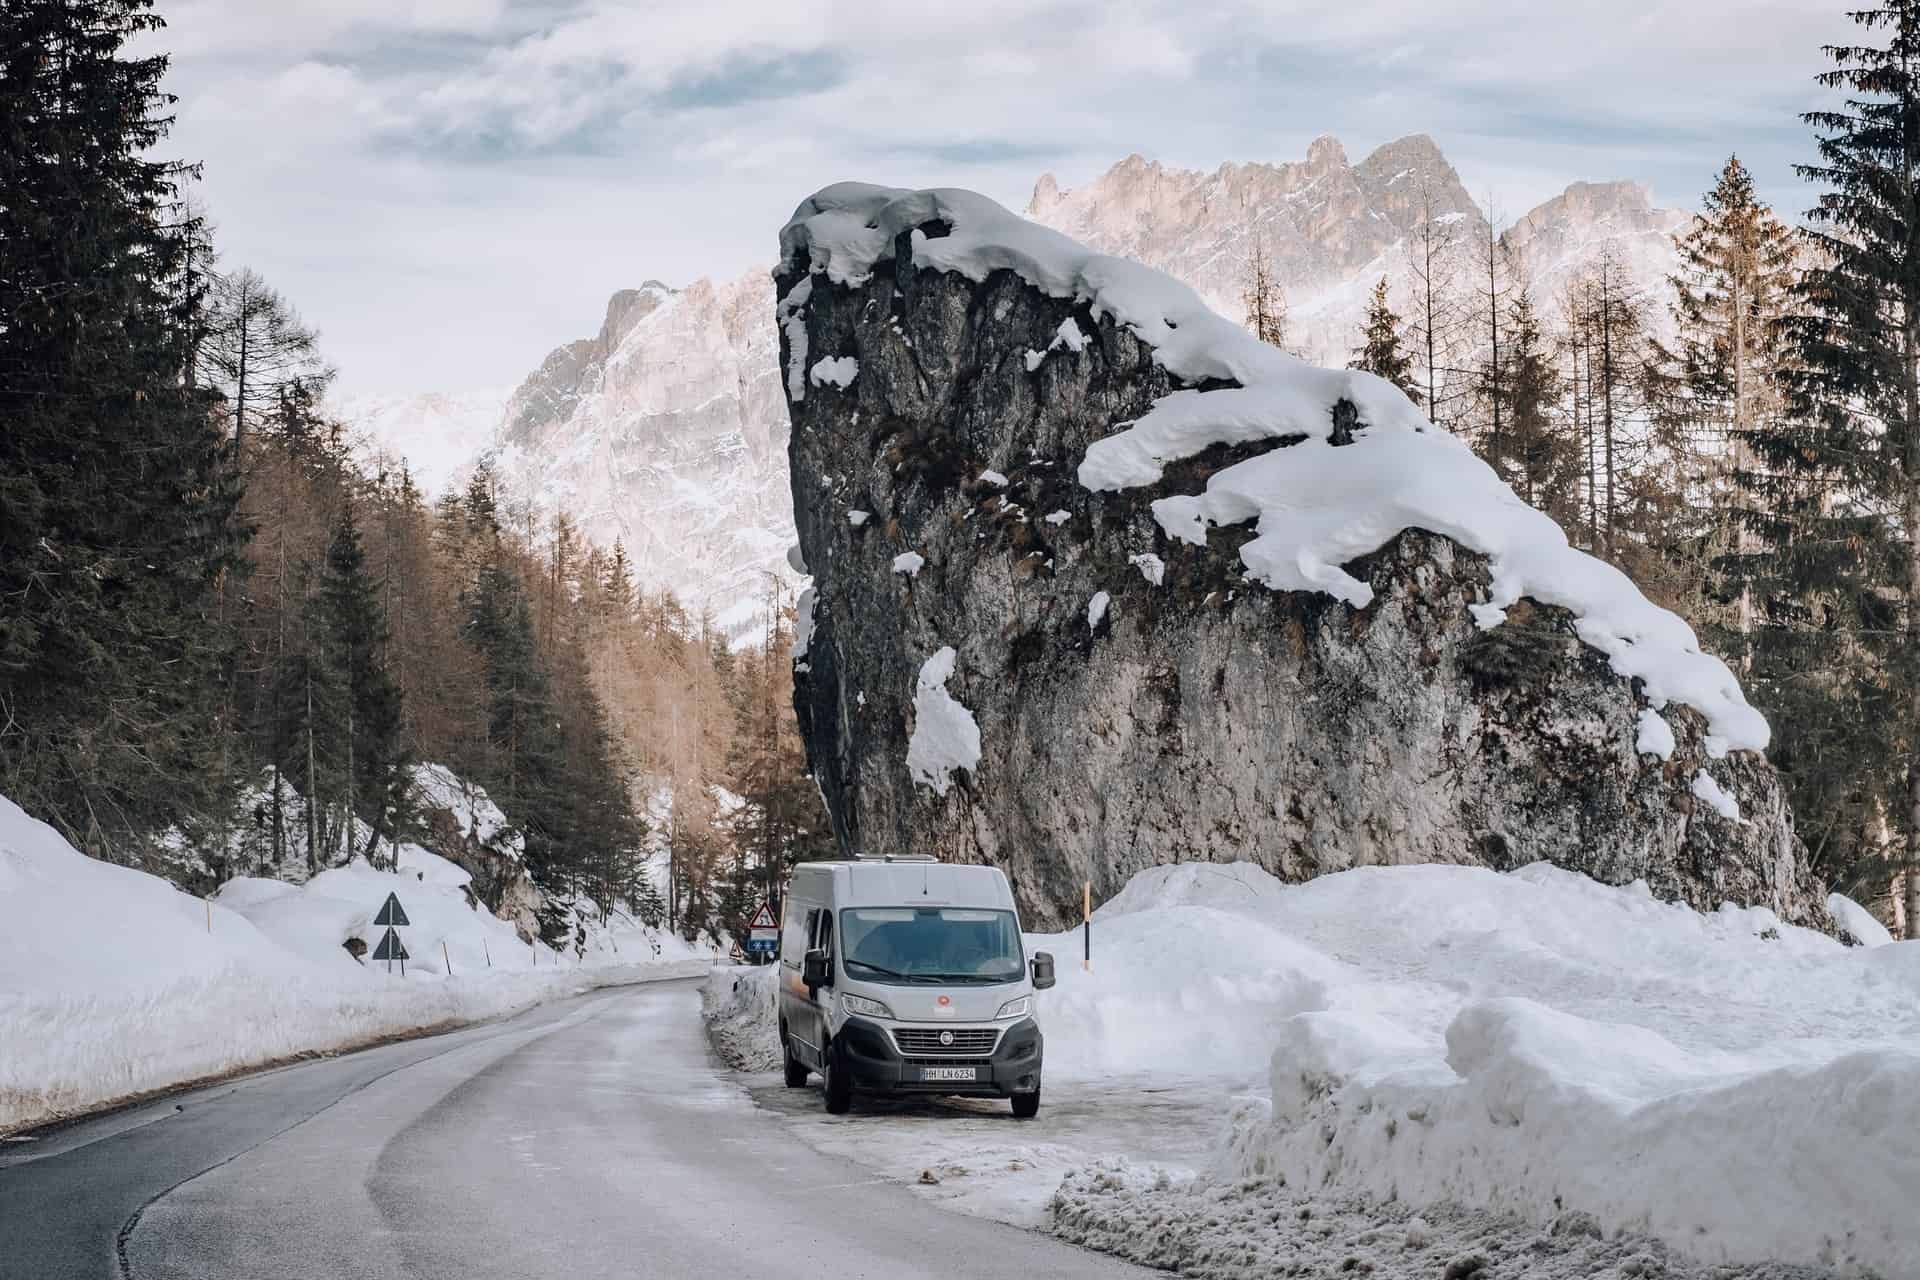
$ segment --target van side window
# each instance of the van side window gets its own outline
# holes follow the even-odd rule
[[[818,918],[813,936],[813,948],[824,951],[831,960],[833,952],[832,939],[832,914],[830,910],[823,909],[817,912]]]
[[[781,941],[781,961],[788,967],[799,968],[809,944],[813,924],[812,913],[800,910],[797,906],[789,906],[784,919]]]

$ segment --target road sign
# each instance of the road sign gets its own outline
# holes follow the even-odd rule
[[[778,922],[770,902],[763,901],[756,909],[749,922],[748,936],[745,946],[750,953],[771,953],[778,948]]]
[[[390,893],[373,923],[377,926],[406,926],[410,923],[395,893]]]
[[[389,926],[372,956],[376,960],[407,960],[410,956],[394,929]]]

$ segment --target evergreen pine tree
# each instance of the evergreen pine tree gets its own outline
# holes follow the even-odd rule
[[[1384,378],[1402,390],[1417,407],[1423,402],[1423,396],[1413,377],[1413,355],[1403,348],[1399,317],[1392,311],[1388,297],[1388,283],[1384,275],[1372,290],[1365,321],[1362,345],[1355,352],[1349,368],[1368,372]]]
[[[1764,604],[1765,634],[1755,633],[1755,667],[1764,673],[1763,699],[1790,733],[1778,754],[1799,807],[1817,822],[1808,839],[1842,884],[1870,868],[1874,842],[1857,837],[1887,813],[1907,875],[1906,928],[1910,938],[1920,931],[1920,756],[1915,755],[1920,719],[1920,293],[1920,256],[1913,245],[1920,211],[1920,0],[1886,0],[1851,15],[1873,43],[1828,48],[1834,67],[1818,79],[1844,97],[1839,107],[1806,115],[1817,136],[1818,163],[1799,166],[1801,176],[1825,189],[1809,215],[1814,263],[1802,282],[1799,309],[1787,322],[1794,358],[1786,374],[1791,410],[1776,426],[1761,425],[1749,439],[1756,457],[1751,487],[1764,499],[1754,521],[1765,548],[1753,588]],[[1793,723],[1782,707],[1810,712],[1811,723]]]
[[[1741,561],[1754,550],[1752,520],[1741,513],[1747,502],[1739,477],[1752,474],[1751,438],[1757,430],[1769,429],[1782,412],[1781,377],[1786,358],[1781,322],[1794,284],[1795,246],[1789,231],[1756,196],[1751,176],[1735,156],[1727,162],[1690,230],[1674,238],[1682,269],[1671,279],[1676,339],[1672,344],[1656,341],[1653,349],[1654,391],[1659,412],[1677,446],[1675,483],[1705,520],[1695,539],[1702,545],[1704,597],[1692,612],[1721,648],[1737,654],[1746,666],[1752,624],[1752,592]]]
[[[1499,439],[1502,451],[1497,467],[1528,503],[1549,514],[1565,526],[1577,525],[1579,518],[1580,455],[1576,440],[1561,426],[1558,409],[1564,391],[1561,375],[1542,330],[1528,290],[1520,287],[1510,298],[1505,328],[1504,429]]]
[[[222,641],[215,584],[236,562],[245,534],[233,516],[239,492],[206,399],[187,378],[204,287],[194,270],[204,237],[179,195],[188,168],[151,157],[172,123],[160,85],[166,58],[125,56],[124,45],[161,25],[145,0],[11,0],[0,8],[0,600],[0,790],[94,853],[130,855],[144,835],[222,808],[218,755]]]
[[[327,625],[331,665],[342,690],[340,705],[346,719],[340,735],[344,748],[344,792],[347,810],[370,827],[366,846],[345,851],[372,858],[383,839],[391,850],[402,823],[409,781],[401,735],[403,698],[386,664],[387,631],[379,596],[379,585],[371,579],[352,503],[342,506],[329,547],[320,598]],[[353,825],[343,813],[342,836],[351,841]]]

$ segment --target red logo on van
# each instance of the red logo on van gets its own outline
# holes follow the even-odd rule
[[[942,995],[937,997],[936,1003],[938,1006],[945,1007],[951,1004],[950,996]]]

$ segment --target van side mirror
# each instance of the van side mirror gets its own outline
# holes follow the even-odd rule
[[[1056,982],[1054,958],[1049,952],[1036,952],[1030,962],[1032,986],[1037,990],[1045,990],[1053,987]]]
[[[810,990],[831,985],[830,972],[827,953],[820,948],[806,952],[803,961],[803,982]]]

